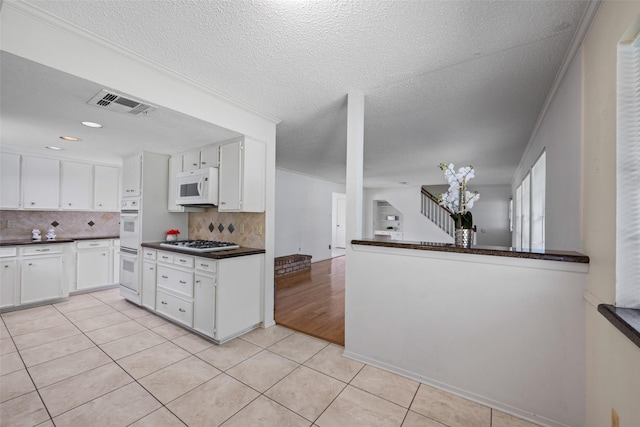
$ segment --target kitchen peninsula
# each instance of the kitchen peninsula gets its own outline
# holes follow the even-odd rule
[[[585,385],[585,292],[589,258],[576,252],[513,250],[509,248],[479,247],[464,249],[447,244],[395,241],[353,240],[348,249],[345,332],[347,356],[406,376],[461,396],[489,407],[497,408],[543,425],[579,425],[583,406],[581,398]]]
[[[264,257],[265,250],[245,247],[211,252],[195,252],[178,247],[163,246],[161,241],[156,243],[142,243],[142,305],[148,309],[183,326],[202,334],[217,343],[222,343],[259,326],[262,318],[261,306],[263,285]]]

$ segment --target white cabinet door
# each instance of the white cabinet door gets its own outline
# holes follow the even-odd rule
[[[148,262],[143,262],[142,279],[142,305],[152,310],[156,310],[156,262]]]
[[[63,297],[65,293],[63,288],[62,279],[62,256],[55,256],[51,257],[25,257],[22,259],[21,276],[21,295],[20,300],[21,304],[25,304],[55,298]]]
[[[95,176],[94,187],[94,202],[93,209],[100,211],[119,211],[119,169],[115,167],[101,166],[96,165],[94,172]]]
[[[218,167],[218,159],[219,149],[218,145],[213,147],[209,147],[201,150],[200,153],[200,168],[214,167]]]
[[[241,141],[223,145],[220,148],[219,185],[219,211],[239,211],[241,208],[241,177],[242,169],[241,162],[242,158],[241,153]]]
[[[265,206],[265,163],[266,149],[265,144],[245,137],[245,140],[227,144],[220,146],[219,171],[219,211],[256,212],[264,212]]]
[[[200,151],[195,151],[186,153],[182,157],[183,161],[182,162],[182,171],[189,171],[196,170],[200,168]]]
[[[111,284],[110,281],[111,264],[109,256],[111,249],[107,247],[106,248],[78,250],[77,257],[77,286],[78,290],[107,285]]]
[[[183,156],[174,156],[169,159],[169,173],[168,194],[167,207],[169,212],[184,212],[184,207],[176,204],[177,188],[176,180],[178,173],[182,172]]]
[[[138,154],[128,157],[123,160],[123,175],[122,182],[123,188],[122,197],[137,197],[141,195],[142,161],[141,154]]]
[[[58,160],[43,158],[24,156],[22,166],[23,202],[24,209],[34,209],[38,210],[49,209],[59,209],[60,164]]]
[[[194,317],[193,328],[197,331],[213,338],[217,338],[214,336],[215,326],[215,308],[216,304],[215,291],[215,277],[196,274],[194,285]]]
[[[0,308],[10,307],[16,305],[17,287],[17,280],[18,276],[17,267],[17,259],[3,259],[0,263]]]
[[[0,153],[0,209],[16,209],[20,208],[20,154]]]
[[[67,210],[90,210],[92,206],[93,174],[93,166],[90,164],[63,161],[61,164],[61,208]]]

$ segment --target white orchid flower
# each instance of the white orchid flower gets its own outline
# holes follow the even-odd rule
[[[476,192],[466,191],[467,206],[467,210],[472,208],[475,201],[479,200],[480,196],[478,192]]]

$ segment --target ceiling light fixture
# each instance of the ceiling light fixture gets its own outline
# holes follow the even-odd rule
[[[68,136],[60,136],[60,139],[67,141],[73,141],[73,142],[81,140],[79,138]]]
[[[83,120],[82,125],[93,128],[102,128],[103,126],[101,124],[93,122],[88,121],[84,121]]]
[[[47,149],[54,150],[63,150],[62,148],[54,146],[46,146]]]

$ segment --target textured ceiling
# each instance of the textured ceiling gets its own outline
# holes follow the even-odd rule
[[[277,166],[344,183],[346,143],[346,94],[351,90],[362,90],[365,95],[365,182],[368,186],[393,185],[403,180],[412,184],[433,184],[443,180],[435,165],[444,161],[477,166],[477,184],[500,184],[509,183],[587,3],[583,1],[392,1],[388,0],[274,1],[183,1],[117,1],[28,0],[33,5],[242,102],[283,121],[277,127]]]

